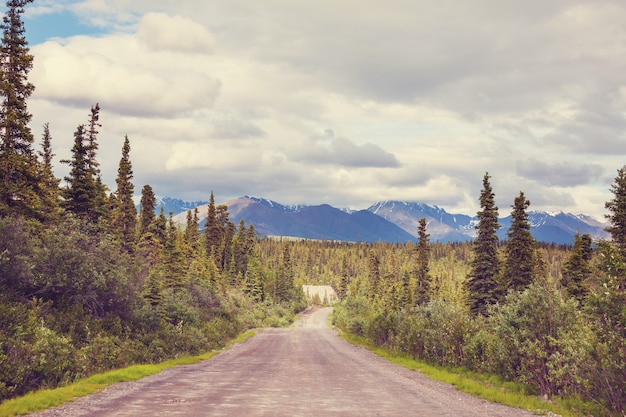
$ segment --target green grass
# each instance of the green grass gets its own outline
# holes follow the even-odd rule
[[[66,386],[54,389],[44,389],[29,393],[22,397],[11,399],[0,404],[0,417],[6,417],[29,414],[58,406],[84,396],[95,393],[112,384],[138,380],[150,375],[156,374],[166,369],[182,365],[194,364],[211,358],[221,351],[212,351],[201,355],[185,357],[168,360],[158,364],[135,365],[125,368],[91,376]],[[254,335],[255,331],[249,331],[240,335],[228,344],[240,343]]]
[[[417,370],[429,378],[453,385],[458,390],[487,400],[517,408],[528,410],[538,415],[553,413],[565,417],[573,417],[589,415],[607,415],[607,411],[595,405],[571,398],[567,399],[554,398],[549,401],[532,394],[526,386],[518,383],[503,381],[499,376],[478,374],[462,368],[445,368],[429,364],[415,359],[407,355],[376,346],[363,338],[342,332],[340,336],[352,344],[364,347],[383,358],[411,370]]]

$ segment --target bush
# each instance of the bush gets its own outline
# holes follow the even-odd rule
[[[78,355],[82,362],[81,366],[83,375],[89,375],[113,369],[122,366],[120,359],[120,355],[122,351],[121,343],[117,337],[97,334],[88,344],[78,351]],[[123,365],[127,365],[125,362]]]
[[[466,335],[472,331],[473,327],[471,317],[466,309],[438,300],[433,300],[425,306],[420,306],[413,310],[401,325],[398,341],[398,347],[404,349],[415,357],[434,363],[447,366],[457,366],[463,364],[463,348]]]
[[[508,379],[514,379],[532,386],[541,394],[549,398],[556,394],[577,394],[585,392],[584,364],[590,360],[591,347],[596,343],[588,324],[578,310],[575,300],[564,300],[559,292],[549,284],[540,282],[531,284],[524,292],[511,292],[503,304],[495,308],[487,322],[487,331],[491,332],[499,343],[485,343],[483,363],[489,363],[493,368],[488,370],[501,375]],[[475,336],[490,340],[486,335],[479,333]],[[472,344],[476,346],[481,342],[477,340]]]

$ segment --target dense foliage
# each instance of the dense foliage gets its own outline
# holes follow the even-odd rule
[[[261,259],[253,226],[240,223],[239,228],[229,221],[226,206],[215,206],[212,194],[207,227],[200,229],[197,211],[191,215],[185,229],[164,215],[155,216],[155,196],[149,184],[143,187],[139,216],[133,202],[134,188],[130,138],[124,137],[115,191],[111,193],[101,179],[98,159],[98,135],[101,124],[98,104],[92,107],[86,124],[77,124],[71,155],[62,162],[70,167],[63,183],[53,175],[52,135],[49,123],[44,126],[41,153],[34,152],[26,100],[35,87],[26,80],[33,60],[28,50],[21,18],[24,6],[33,0],[9,0],[2,27],[0,94],[3,99],[0,108],[0,330],[0,401],[40,388],[50,388],[93,373],[138,363],[154,362],[182,355],[201,353],[220,346],[244,330],[261,326],[286,326],[305,305],[304,294],[296,288],[288,247],[271,263]]]
[[[508,232],[509,240],[498,244],[496,258],[505,265],[495,279],[502,284],[497,302],[489,303],[492,285],[477,285],[485,269],[484,260],[493,259],[491,252],[494,247],[478,239],[473,243],[454,245],[434,245],[429,267],[434,273],[428,303],[406,302],[418,284],[412,245],[349,245],[333,257],[354,261],[344,266],[352,272],[343,301],[336,307],[334,321],[341,329],[365,337],[375,343],[442,366],[462,367],[526,384],[530,391],[547,399],[557,396],[581,398],[595,404],[596,410],[607,414],[624,412],[626,404],[626,265],[619,237],[613,242],[601,241],[593,245],[589,235],[576,235],[573,247],[539,244],[530,235],[525,211],[529,203],[521,192],[512,206],[514,219]],[[618,210],[625,210],[620,204],[624,191],[621,169],[614,188],[615,199],[606,205],[612,207],[609,231],[621,230]],[[375,291],[367,284],[373,265],[365,260],[372,251],[379,260],[375,266],[385,282]],[[486,292],[482,298],[475,295],[481,288]]]
[[[530,204],[522,192],[513,203],[513,219],[506,243],[496,241],[498,211],[487,173],[483,179],[477,236],[474,243],[444,244],[430,242],[425,218],[419,222],[418,244],[357,243],[260,239],[253,226],[230,221],[227,206],[217,205],[211,192],[205,225],[200,227],[198,209],[188,212],[184,228],[163,212],[155,215],[155,195],[151,185],[143,185],[139,213],[132,203],[134,189],[130,138],[124,138],[114,193],[102,183],[97,155],[100,124],[99,105],[92,106],[87,123],[78,125],[68,160],[69,172],[63,183],[53,176],[50,125],[45,125],[40,154],[34,151],[26,102],[35,87],[26,80],[32,65],[21,19],[24,6],[33,0],[9,0],[2,25],[3,35],[0,51],[0,280],[0,401],[42,387],[53,387],[99,371],[210,350],[251,326],[285,326],[305,304],[302,284],[331,285],[340,297],[333,320],[339,327],[377,343],[443,366],[461,366],[525,383],[532,392],[549,398],[556,395],[579,397],[593,401],[607,413],[625,413],[626,402],[626,167],[619,170],[613,189],[614,199],[606,203],[613,242],[592,242],[588,235],[577,236],[572,248],[537,244],[530,234],[526,210]]]

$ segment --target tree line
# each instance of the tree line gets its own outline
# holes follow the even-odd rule
[[[33,63],[24,34],[24,27],[21,17],[29,0],[9,0],[1,28],[3,35],[0,51],[0,196],[0,401],[40,388],[51,388],[94,373],[138,363],[154,362],[187,354],[197,354],[220,346],[246,329],[267,326],[286,326],[306,305],[302,291],[295,288],[289,252],[284,250],[270,266],[261,262],[257,236],[253,226],[230,221],[227,206],[216,205],[211,191],[206,224],[200,227],[198,210],[188,213],[186,227],[180,227],[169,213],[155,213],[156,197],[150,185],[143,185],[139,212],[135,208],[130,139],[126,136],[123,140],[114,191],[103,184],[98,156],[98,135],[103,126],[98,103],[91,107],[87,120],[76,127],[70,157],[60,161],[68,166],[68,174],[62,180],[54,176],[51,126],[44,124],[40,152],[35,152],[27,101],[35,88],[27,79]]]
[[[54,177],[51,126],[44,125],[40,151],[35,151],[27,102],[35,87],[27,79],[33,64],[20,15],[32,0],[9,0],[2,25],[3,36],[0,48],[0,224],[0,401],[42,387],[53,387],[102,370],[200,352],[222,345],[228,339],[250,327],[286,325],[305,306],[301,284],[332,284],[340,298],[332,318],[339,327],[383,345],[443,366],[460,366],[524,383],[537,395],[578,397],[595,402],[603,413],[624,413],[626,398],[626,167],[619,170],[612,189],[614,198],[606,204],[612,241],[593,242],[588,234],[577,235],[571,247],[541,244],[532,239],[526,211],[531,203],[522,192],[512,201],[512,222],[505,242],[497,241],[498,211],[488,172],[483,178],[476,238],[472,243],[431,243],[425,218],[418,223],[418,243],[363,243],[261,239],[251,225],[232,223],[226,206],[217,204],[211,191],[205,225],[200,226],[198,209],[187,212],[186,224],[181,228],[169,213],[155,213],[156,197],[150,184],[142,187],[139,212],[135,208],[130,138],[124,137],[114,192],[102,182],[98,160],[98,133],[103,127],[98,103],[91,107],[86,122],[77,125],[70,157],[62,161],[70,169],[63,180]]]
[[[588,402],[581,414],[623,414],[626,404],[626,166],[619,170],[612,188],[613,198],[605,204],[612,240],[593,242],[588,234],[577,234],[571,246],[540,244],[532,237],[526,211],[531,203],[521,191],[511,206],[512,221],[504,243],[496,238],[498,213],[488,172],[484,175],[478,215],[477,236],[472,243],[425,245],[429,237],[420,221],[418,243],[401,245],[346,245],[340,261],[333,260],[339,276],[332,280],[343,300],[335,309],[334,323],[344,330],[365,337],[376,344],[406,353],[431,363],[452,367],[462,367],[525,384],[530,392],[550,399],[555,396],[584,399]]]

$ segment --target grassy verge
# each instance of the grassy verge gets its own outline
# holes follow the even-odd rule
[[[221,351],[212,351],[201,355],[179,358],[170,360],[157,364],[135,365],[125,368],[91,376],[66,386],[50,390],[44,389],[33,392],[21,397],[8,400],[0,405],[0,417],[6,417],[29,414],[62,405],[67,402],[73,401],[80,397],[95,393],[114,383],[135,381],[150,375],[156,374],[166,369],[182,365],[194,364],[214,356]],[[229,343],[229,348],[232,344],[242,342],[254,335],[256,331],[249,331],[239,336]]]
[[[489,401],[527,410],[539,415],[544,415],[552,413],[565,417],[571,417],[591,415],[606,415],[606,410],[600,409],[593,404],[574,399],[564,399],[554,398],[550,402],[531,394],[527,388],[521,384],[511,382],[507,382],[496,376],[479,374],[460,368],[449,369],[424,363],[405,354],[392,351],[373,345],[364,338],[341,332],[340,336],[352,344],[364,347],[383,358],[411,370],[417,370],[429,378],[453,385],[460,391],[485,399]]]

